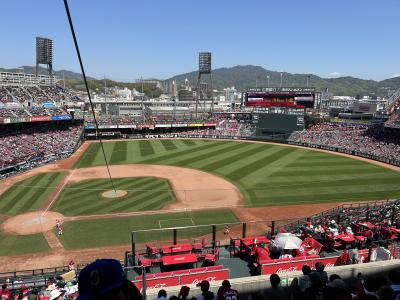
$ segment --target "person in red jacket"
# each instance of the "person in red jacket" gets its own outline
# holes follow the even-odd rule
[[[218,300],[239,300],[239,294],[237,290],[231,288],[230,282],[228,280],[224,280],[222,283],[222,285],[219,289],[217,294],[218,298]]]

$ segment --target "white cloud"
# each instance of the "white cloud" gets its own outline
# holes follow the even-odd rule
[[[333,77],[337,77],[341,75],[339,72],[333,72],[329,74],[329,75]]]
[[[391,78],[400,77],[400,73],[395,73],[397,74],[393,74],[391,77]]]

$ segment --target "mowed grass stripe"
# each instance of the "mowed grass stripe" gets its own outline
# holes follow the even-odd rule
[[[213,162],[201,167],[202,170],[209,171],[213,171],[230,164],[235,164],[239,160],[243,158],[245,158],[258,154],[263,150],[265,150],[266,147],[263,145],[258,145],[247,143],[243,143],[248,145],[251,149],[239,153],[234,155],[228,156],[227,157],[214,162]]]
[[[44,192],[42,188],[38,188],[34,189],[34,194],[30,193],[30,195],[22,206],[15,212],[18,213],[22,213],[28,211],[34,206],[36,202],[45,191]],[[58,173],[54,173],[47,177],[42,178],[42,180],[38,182],[38,186],[43,187],[49,186],[59,175]]]
[[[151,191],[141,191],[139,192],[128,192],[128,195],[123,198],[119,199],[104,199],[98,194],[94,195],[97,198],[91,197],[93,203],[89,205],[81,206],[75,209],[70,209],[68,214],[75,215],[84,215],[91,214],[104,213],[104,209],[106,209],[106,212],[112,212],[125,211],[121,209],[113,209],[114,207],[118,207],[124,203],[126,203],[129,201],[126,208],[132,207],[130,211],[136,211],[134,203],[141,200],[146,193],[151,193]],[[158,187],[160,183],[156,182],[149,186],[149,190],[150,188],[154,189]],[[160,191],[156,191],[155,194],[160,194]]]
[[[193,165],[196,162],[220,155],[227,155],[232,151],[240,149],[246,147],[245,143],[237,143],[233,144],[225,145],[223,144],[219,146],[223,147],[213,151],[208,151],[203,154],[192,156],[188,158],[181,160],[176,161],[172,164],[179,166]]]
[[[283,187],[289,187],[294,188],[300,186],[303,188],[311,188],[309,189],[315,188],[316,184],[319,187],[338,187],[353,186],[374,185],[374,186],[382,184],[391,184],[395,185],[399,183],[399,178],[391,177],[379,178],[360,179],[352,180],[350,181],[346,179],[337,179],[331,178],[330,180],[310,181],[311,182],[305,181],[298,181],[294,183],[290,184],[264,183],[263,186],[264,187],[272,192],[275,189],[280,189]]]
[[[151,142],[148,140],[140,140],[139,143],[140,150],[141,156],[146,156],[151,155],[155,153]]]
[[[375,169],[369,169],[368,166],[360,167],[354,167],[347,169],[344,172],[343,168],[337,168],[339,169],[331,168],[320,169],[314,170],[311,165],[310,167],[302,169],[304,170],[298,169],[292,170],[289,168],[285,168],[285,170],[278,171],[274,175],[278,177],[292,177],[314,175],[312,176],[325,175],[340,175],[344,173],[348,175],[352,175],[356,176],[361,173],[366,174],[364,173],[377,174],[383,174],[389,172],[383,168]]]
[[[273,177],[269,177],[267,182],[260,180],[255,181],[251,186],[254,187],[269,185],[282,186],[295,186],[299,184],[308,183],[321,183],[340,180],[340,181],[344,181],[351,182],[354,180],[354,174],[340,173],[342,174],[331,174],[328,172],[325,174],[313,175],[315,174],[310,174],[306,176],[299,172],[296,176],[275,176],[276,172]],[[400,180],[400,175],[396,176],[396,174],[391,175],[386,173],[357,173],[357,180],[361,180],[365,179],[367,180],[372,179],[383,180],[387,179],[392,180],[393,178],[397,178],[397,180]]]
[[[187,146],[192,146],[196,145],[196,144],[193,140],[185,139],[180,140]]]
[[[0,212],[5,213],[11,210],[21,197],[28,193],[28,188],[23,186],[34,186],[46,175],[43,173],[21,181],[16,183],[12,186],[7,189],[0,197]]]
[[[351,159],[337,159],[339,160],[317,161],[300,161],[289,164],[288,167],[306,167],[313,166],[315,167],[320,166],[324,166],[328,167],[331,166],[352,166],[363,165],[363,162],[357,160]]]
[[[139,163],[143,163],[148,164],[153,163],[159,163],[168,160],[179,158],[185,155],[194,155],[199,152],[209,150],[213,148],[221,146],[221,142],[209,142],[211,143],[206,143],[206,145],[198,146],[198,147],[180,151],[173,153],[155,157],[150,159],[139,161]]]
[[[87,167],[92,165],[95,161],[96,157],[99,152],[100,148],[100,143],[91,143],[89,147],[85,152],[83,156],[78,160],[74,167],[75,168]]]
[[[42,173],[31,178],[27,180],[24,180],[9,188],[8,191],[11,193],[7,194],[3,194],[0,198],[0,202],[5,204],[1,210],[2,212],[6,213],[10,213],[20,202],[23,197],[29,195],[30,191],[30,186],[35,186],[41,179],[45,177],[46,173]]]
[[[166,151],[170,151],[178,149],[178,148],[172,140],[160,139],[162,140],[160,140],[163,147],[164,147]]]
[[[333,194],[350,193],[354,191],[359,191],[368,192],[366,191],[375,192],[386,192],[390,193],[396,190],[396,185],[390,184],[368,185],[358,185],[342,186],[338,187],[334,186],[324,186],[316,185],[312,188],[302,187],[293,187],[289,190],[275,189],[270,189],[268,193],[269,196],[272,197],[285,194],[289,195],[306,196],[312,194]],[[258,190],[254,193],[261,195],[265,195],[265,190]]]
[[[67,190],[63,192],[59,199],[54,207],[54,210],[59,211],[74,211],[81,208],[86,206],[93,202],[93,197],[100,198],[95,196],[107,190],[112,189],[111,183],[101,180],[94,180],[98,184],[99,190],[89,190],[81,191],[77,190]],[[139,180],[135,180],[128,178],[121,181],[118,179],[114,179],[114,184],[118,185],[118,189],[131,190],[138,188],[146,188],[154,182],[154,177],[144,177]],[[75,193],[75,191],[79,191],[79,194]]]
[[[199,225],[208,224],[219,224],[237,222],[236,216],[229,210],[214,210],[212,211],[202,211],[187,213],[178,213],[140,216],[119,218],[107,218],[92,220],[73,221],[64,223],[64,234],[60,237],[60,241],[66,249],[77,249],[84,248],[103,247],[113,245],[128,244],[131,242],[129,232],[136,230],[159,228],[159,221],[167,219],[176,219],[176,223],[172,220],[168,224],[172,227],[181,224],[178,220],[183,219],[192,218],[195,224]],[[164,241],[171,238],[164,233],[166,232],[154,231],[141,234],[137,237],[139,243],[154,241]],[[198,231],[191,238],[199,237],[210,232],[210,228],[208,227],[203,231]]]
[[[127,157],[127,147],[128,143],[124,141],[118,141],[116,142],[115,142],[113,147],[112,154],[109,161],[110,164],[115,164],[120,163],[126,161]]]
[[[98,194],[113,188],[110,183],[102,184],[97,183],[97,189],[84,190],[70,189],[63,191],[60,197],[57,201],[53,209],[64,210],[73,210],[82,206],[85,206],[86,204],[90,204],[93,194]],[[129,188],[131,189],[136,188],[142,188],[147,181],[142,180],[138,182],[136,181],[132,182],[132,180],[125,184],[119,181],[114,182],[118,184],[117,188],[125,190]],[[149,179],[148,182],[152,182],[152,179]]]
[[[124,206],[113,209],[112,212],[123,211],[124,211],[130,208],[131,209],[135,211],[143,211],[145,208],[153,210],[159,209],[163,206],[155,205],[155,203],[161,204],[159,197],[164,199],[168,199],[168,203],[169,202],[174,199],[169,199],[163,196],[166,196],[162,194],[161,195],[160,191],[154,190],[156,191],[151,191],[143,193],[140,195],[136,195],[133,201],[124,205]]]
[[[54,190],[53,188],[58,184],[64,175],[64,173],[57,172],[55,173],[45,173],[39,174],[27,180],[22,181],[11,187],[8,195],[4,194],[0,196],[0,203],[2,204],[2,208],[0,208],[1,213],[14,215],[27,212],[32,211],[40,207],[47,198]]]
[[[139,178],[118,178],[114,179],[116,186],[120,189],[128,191],[128,195],[118,199],[105,199],[101,197],[101,193],[107,189],[111,189],[111,185],[107,179],[97,179],[93,180],[103,189],[95,191],[86,191],[74,190],[77,186],[79,189],[79,184],[73,184],[69,186],[75,188],[63,191],[52,210],[60,212],[66,215],[79,215],[129,211],[137,211],[136,207],[148,201],[152,202],[154,197],[158,200],[162,197],[170,202],[175,200],[175,196],[170,189],[169,183],[165,180],[152,177],[143,177]],[[79,192],[79,197],[76,197],[75,191]],[[155,209],[158,209],[159,205],[158,203]]]
[[[291,204],[312,203],[329,202],[350,201],[362,199],[365,201],[368,200],[386,199],[390,196],[393,195],[393,198],[400,196],[400,193],[394,194],[389,193],[386,191],[377,191],[373,192],[369,191],[340,191],[332,193],[319,193],[300,195],[296,194],[286,195],[275,195],[272,197],[266,197],[265,194],[261,195],[252,202],[257,206],[262,205],[286,205]]]
[[[276,160],[280,159],[293,152],[297,150],[296,148],[283,148],[274,153],[270,153],[253,162],[242,167],[237,168],[236,170],[226,175],[229,178],[233,180],[239,180],[249,175],[259,169],[266,166],[267,165]]]

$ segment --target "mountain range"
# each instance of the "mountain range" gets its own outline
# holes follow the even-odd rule
[[[363,95],[380,96],[386,96],[400,87],[400,77],[393,78],[380,81],[368,80],[348,76],[335,78],[323,78],[313,74],[297,74],[282,72],[282,86],[289,87],[306,87],[308,78],[310,88],[313,87],[320,91],[329,91],[336,95],[365,96]],[[267,77],[269,76],[269,87],[279,87],[281,84],[281,72],[273,71],[262,68],[264,67],[249,65],[240,65],[229,68],[220,68],[212,71],[212,75],[213,87],[217,89],[221,89],[226,87],[235,86],[238,90],[243,91],[251,87],[264,87],[268,86],[268,81]],[[196,71],[171,77],[168,81],[175,80],[178,84],[184,82],[186,78],[194,85],[197,83],[198,73],[199,72]]]
[[[362,96],[367,95],[384,97],[389,95],[395,90],[400,88],[400,76],[380,81],[362,79],[348,76],[335,78],[323,78],[313,74],[295,74],[286,72],[282,72],[282,86],[292,87],[307,86],[307,79],[310,87],[314,87],[320,91],[328,91],[336,95]],[[228,68],[219,68],[212,71],[213,88],[220,90],[224,88],[234,86],[238,91],[243,91],[251,87],[266,87],[268,84],[267,76],[269,76],[269,86],[274,87],[280,86],[281,82],[281,72],[273,71],[265,69],[263,67],[251,65],[241,65]],[[79,89],[83,89],[82,74],[66,70],[54,71],[54,74],[60,78],[65,78],[68,86]],[[187,73],[177,75],[163,81],[170,82],[175,81],[179,84],[183,84],[187,78],[194,87],[197,82],[198,72],[194,71]],[[35,67],[29,66],[23,66],[25,73],[35,74]],[[123,86],[124,84],[131,86],[134,84],[114,81],[107,86]],[[91,86],[95,86],[102,81],[92,77],[86,77],[92,82]],[[0,68],[0,72],[15,72],[15,69],[4,69]],[[46,74],[47,69],[39,67],[39,74]]]

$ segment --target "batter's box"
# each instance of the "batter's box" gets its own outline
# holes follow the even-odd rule
[[[177,219],[165,219],[159,220],[159,225],[160,229],[164,228],[183,227],[196,225],[192,218],[179,218]]]

